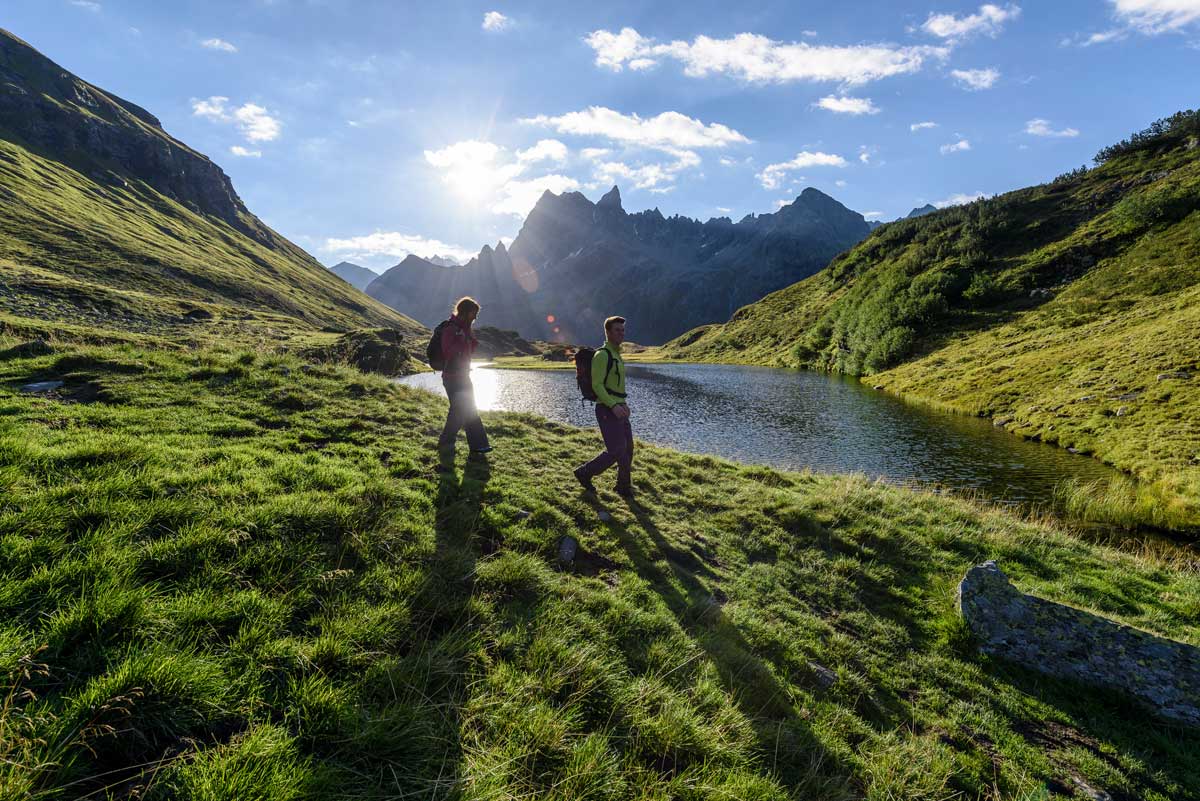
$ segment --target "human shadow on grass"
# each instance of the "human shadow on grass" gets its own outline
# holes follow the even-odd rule
[[[649,510],[634,500],[625,501],[650,543],[635,534],[613,516],[605,524],[619,539],[639,575],[653,587],[674,615],[681,629],[702,649],[720,675],[722,683],[744,717],[752,724],[757,742],[760,766],[794,792],[811,793],[824,798],[855,797],[851,769],[837,756],[828,750],[797,711],[788,691],[724,612],[725,595],[716,584],[717,575],[693,552],[673,546],[660,531]],[[689,766],[689,754],[663,754],[654,767],[673,775]],[[796,683],[807,686],[820,695],[820,678],[815,671],[810,676],[795,676]],[[597,496],[584,497],[596,511],[608,511]],[[666,570],[659,566],[665,560]]]

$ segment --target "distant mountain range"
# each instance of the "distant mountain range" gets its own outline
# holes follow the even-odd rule
[[[347,261],[343,261],[329,268],[329,270],[359,290],[365,290],[368,285],[380,275],[367,268]]]
[[[602,319],[615,313],[628,317],[630,337],[638,342],[659,343],[700,324],[727,319],[735,309],[820,270],[832,257],[863,239],[871,230],[863,216],[811,187],[776,212],[749,216],[736,223],[726,216],[703,222],[680,216],[664,217],[658,209],[631,214],[623,209],[619,189],[615,186],[595,204],[578,192],[555,195],[547,190],[534,207],[511,246],[485,246],[478,255],[462,267],[445,267],[411,254],[366,287],[367,294],[430,326],[445,318],[455,298],[468,293],[483,305],[482,322],[519,331],[526,338],[591,343],[602,336]]]

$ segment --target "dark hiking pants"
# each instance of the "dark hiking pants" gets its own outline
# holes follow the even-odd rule
[[[443,384],[450,402],[450,406],[446,422],[438,443],[439,449],[452,449],[459,431],[465,429],[470,450],[480,450],[488,447],[488,439],[484,426],[476,408],[472,381],[468,376],[443,376]]]
[[[627,487],[631,486],[631,467],[634,443],[630,419],[619,419],[610,408],[598,403],[595,411],[606,450],[580,468],[580,473],[590,478],[600,474],[614,464],[618,466],[617,487]]]

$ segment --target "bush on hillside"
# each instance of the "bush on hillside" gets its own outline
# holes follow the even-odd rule
[[[1101,165],[1119,156],[1143,150],[1181,143],[1187,137],[1200,136],[1200,110],[1188,110],[1157,120],[1146,128],[1133,134],[1125,140],[1101,149],[1094,157],[1095,164]]]
[[[1140,192],[1127,196],[1116,205],[1113,213],[1129,228],[1135,230],[1145,229],[1161,224],[1172,224],[1185,218],[1193,210],[1200,206],[1200,200],[1195,193],[1182,186],[1174,186],[1157,190]]]

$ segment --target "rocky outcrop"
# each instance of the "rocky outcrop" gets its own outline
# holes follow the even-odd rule
[[[862,216],[813,188],[805,189],[795,201],[770,214],[750,215],[735,224],[727,217],[701,222],[680,216],[666,217],[657,209],[631,214],[624,211],[620,191],[615,186],[594,203],[576,191],[557,195],[547,191],[537,202],[511,246],[486,246],[464,267],[445,269],[410,256],[366,288],[370,295],[430,326],[440,319],[458,296],[469,294],[483,303],[482,319],[499,327],[517,329],[526,338],[579,343],[601,340],[603,319],[615,313],[628,317],[631,335],[644,344],[658,344],[697,326],[727,320],[736,309],[820,270],[835,255],[864,238],[871,230]]]
[[[312,361],[346,364],[364,371],[388,376],[407,375],[417,370],[410,353],[403,343],[403,336],[398,330],[385,329],[367,329],[352,331],[339,337],[330,344],[309,349],[302,352],[303,357]]]
[[[1200,727],[1200,648],[1162,638],[1083,611],[1019,592],[992,560],[968,570],[958,589],[958,609],[984,652],[1059,678],[1066,678],[1127,693],[1166,719]]]
[[[242,232],[270,245],[275,237],[250,214],[237,195],[228,176],[216,164],[164,132],[158,119],[134,104],[110,94],[73,75],[6,30],[0,29],[0,137],[19,142],[33,151],[48,154],[101,183],[123,183],[130,179],[142,182],[199,213],[218,217]]]

